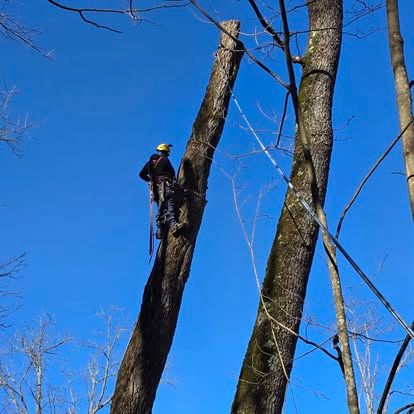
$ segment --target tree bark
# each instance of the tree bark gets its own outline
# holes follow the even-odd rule
[[[331,279],[336,315],[339,339],[342,347],[341,358],[342,356],[342,365],[347,391],[347,401],[350,414],[359,414],[359,406],[355,375],[349,341],[348,331],[346,319],[346,313],[337,261],[336,248],[331,242],[329,235],[323,230],[323,241],[328,260],[328,266]],[[279,0],[283,24],[284,36],[284,49],[290,84],[290,92],[295,113],[298,130],[298,137],[300,138],[304,159],[311,188],[313,207],[320,221],[323,225],[325,229],[328,229],[327,217],[323,208],[323,203],[320,198],[316,177],[315,165],[308,139],[308,135],[301,106],[298,95],[294,70],[290,49],[290,34],[285,4],[284,0]]]
[[[413,115],[411,93],[404,56],[403,39],[400,30],[398,0],[386,0],[389,45],[397,95],[397,103],[399,112],[400,126],[402,131],[412,119]],[[409,197],[412,215],[414,220],[414,125],[412,124],[403,135],[402,138],[404,158],[407,180]]]
[[[220,139],[224,125],[231,95],[230,88],[234,85],[243,53],[238,48],[238,43],[222,33],[218,50],[204,99],[194,124],[178,173],[178,182],[190,195],[185,198],[181,210],[180,221],[187,224],[183,233],[178,239],[169,234],[163,239],[159,247],[153,268],[144,291],[140,314],[119,370],[111,408],[111,414],[142,414],[151,413],[157,389],[173,339],[185,284],[188,278],[197,236],[201,223],[206,202],[205,195],[213,156]],[[239,21],[226,21],[222,24],[230,34],[237,37],[239,33]]]
[[[257,317],[242,367],[236,393],[232,407],[232,414],[269,413],[281,413],[290,376],[297,340],[297,336],[289,331],[298,332],[300,324],[308,279],[318,235],[318,227],[292,192],[288,189],[268,260]],[[333,139],[332,126],[332,101],[341,45],[343,12],[341,0],[316,0],[308,3],[310,33],[308,41],[308,49],[303,61],[303,72],[299,92],[299,102],[315,171],[319,196],[322,206],[325,199]],[[293,164],[290,180],[310,204],[312,204],[312,189],[300,137],[296,134]]]

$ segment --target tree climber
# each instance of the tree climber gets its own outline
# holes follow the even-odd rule
[[[158,213],[156,217],[156,223],[157,227],[156,238],[161,240],[164,230],[171,229],[173,235],[177,236],[184,225],[178,222],[176,205],[174,195],[174,187],[176,183],[175,171],[168,157],[170,153],[172,145],[162,143],[156,147],[157,154],[153,154],[139,173],[139,177],[143,180],[150,183],[150,187],[151,195],[157,204],[158,208]]]

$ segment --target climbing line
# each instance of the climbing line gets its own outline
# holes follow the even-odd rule
[[[414,332],[410,327],[389,302],[359,266],[338,240],[328,229],[322,222],[314,210],[295,187],[272,156],[259,137],[246,116],[233,92],[232,88],[228,85],[233,100],[241,116],[262,150],[266,155],[278,173],[292,191],[303,206],[315,222],[319,225],[322,230],[350,264],[374,294],[411,338],[414,339]],[[413,117],[408,125],[399,136],[402,137],[403,133],[414,120]]]

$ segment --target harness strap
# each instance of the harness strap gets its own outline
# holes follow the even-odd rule
[[[155,170],[158,165],[158,164],[162,158],[165,158],[161,156],[156,160],[153,167],[150,163],[150,174],[151,180],[152,182],[156,182],[158,179],[159,178],[151,173],[151,169]]]

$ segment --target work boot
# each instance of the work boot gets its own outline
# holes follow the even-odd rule
[[[178,236],[183,228],[184,228],[184,224],[182,223],[175,223],[171,228],[171,232],[173,235],[174,236]]]

